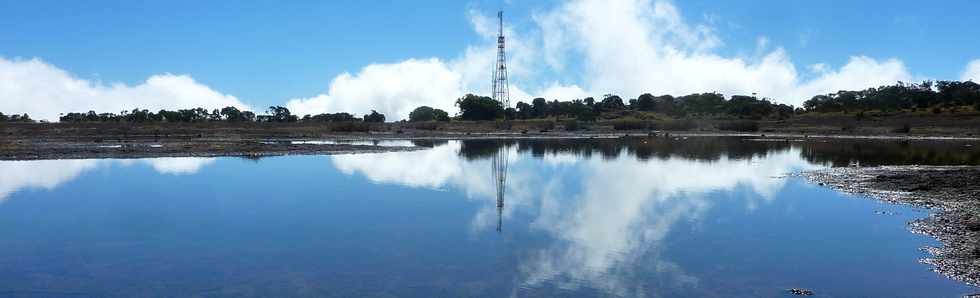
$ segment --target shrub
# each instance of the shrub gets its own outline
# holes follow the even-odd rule
[[[438,121],[449,121],[448,113],[440,109],[436,109],[426,106],[421,106],[413,110],[409,115],[409,121],[413,122]]]
[[[510,121],[504,120],[498,120],[496,121],[495,122],[495,128],[498,130],[509,130],[512,128],[512,124]]]
[[[656,129],[672,131],[682,131],[693,130],[697,128],[698,126],[696,122],[692,120],[688,119],[682,120],[675,120],[665,121],[657,123],[653,123],[647,128],[652,129]]]
[[[649,128],[649,122],[645,121],[633,119],[622,119],[620,120],[615,120],[613,123],[613,128],[616,130],[641,130]]]
[[[340,122],[331,124],[331,131],[338,132],[366,132],[370,131],[371,127],[370,123],[358,122]]]
[[[582,128],[578,120],[568,120],[568,121],[563,122],[564,130],[569,131],[576,131]]]
[[[539,130],[544,131],[549,131],[554,129],[555,127],[555,122],[553,121],[541,121],[543,122],[538,122],[536,126]]]
[[[910,125],[907,122],[900,127],[893,130],[893,132],[898,133],[906,133],[904,134],[910,133],[911,129]]]
[[[859,112],[855,114],[855,119],[859,121],[864,120],[865,118],[865,116],[864,111],[859,111]]]
[[[716,127],[720,130],[727,131],[750,132],[755,132],[760,130],[758,122],[754,121],[742,120],[744,121],[731,121],[719,123]]]
[[[415,129],[422,130],[436,130],[440,127],[438,122],[430,121],[426,121],[428,122],[418,122],[412,123],[408,126]]]

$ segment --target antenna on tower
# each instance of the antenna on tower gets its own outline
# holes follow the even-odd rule
[[[497,59],[492,78],[492,98],[497,101],[503,104],[505,109],[510,107],[509,96],[509,89],[507,73],[505,47],[505,40],[503,24],[503,11],[499,11],[498,14],[499,26]]]

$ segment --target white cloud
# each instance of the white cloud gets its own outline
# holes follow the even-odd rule
[[[220,93],[195,81],[190,76],[165,74],[151,76],[144,83],[133,86],[117,83],[107,85],[78,78],[59,68],[37,59],[25,60],[10,60],[0,57],[0,111],[7,113],[28,113],[32,118],[56,121],[61,112],[86,112],[90,110],[118,113],[119,111],[137,108],[154,110],[199,107],[210,109],[231,106],[248,109],[246,105],[233,96]]]
[[[978,60],[974,60],[968,64],[961,77],[961,81],[969,81],[971,80],[975,82],[980,82],[980,59],[976,59]]]
[[[821,74],[826,72],[828,67],[825,63],[815,63],[817,64],[813,64],[808,67],[812,72],[817,73],[821,73]]]
[[[506,25],[509,70],[511,78],[511,102],[527,101],[534,97],[565,100],[612,93],[631,98],[643,93],[682,95],[701,92],[720,92],[727,95],[756,93],[786,103],[798,105],[813,96],[848,89],[863,89],[915,78],[901,60],[866,57],[857,52],[843,65],[817,63],[797,69],[786,50],[765,36],[756,39],[756,51],[751,57],[727,56],[717,53],[725,44],[713,26],[718,24],[717,17],[709,15],[694,21],[686,20],[678,7],[668,1],[644,0],[574,0],[553,5],[534,14],[531,26],[520,30]],[[488,94],[496,40],[496,18],[469,10],[468,15],[480,42],[467,47],[457,57],[411,58],[393,63],[376,63],[335,77],[326,86],[322,94],[288,100],[285,105],[298,115],[324,113],[346,112],[362,115],[374,109],[387,115],[389,120],[404,119],[415,106],[427,105],[455,113],[454,100],[467,93]],[[54,119],[62,111],[116,111],[138,107],[152,109],[167,108],[245,106],[236,97],[217,92],[185,75],[156,75],[135,86],[86,81],[39,60],[6,60],[0,59],[0,110],[9,113],[29,113],[36,118]],[[963,79],[978,79],[980,62],[973,61],[963,74]],[[810,33],[805,33],[800,40],[805,44]]]
[[[396,64],[375,64],[367,66],[355,75],[345,73],[334,79],[330,85],[328,93],[309,98],[294,99],[287,102],[285,106],[298,115],[310,114],[348,112],[359,115],[368,113],[373,109],[385,114],[389,120],[405,119],[414,108],[425,105],[452,111],[454,98],[461,97],[463,90],[463,76],[439,59],[432,58],[423,60],[410,59]]]
[[[849,89],[858,89],[911,80],[912,76],[901,61],[895,59],[879,60],[863,56],[855,56],[837,70],[823,63],[811,68],[810,75],[801,76],[786,51],[763,35],[756,40],[756,54],[750,58],[722,56],[713,52],[724,44],[707,17],[708,24],[693,24],[684,19],[678,8],[669,2],[645,0],[578,0],[563,3],[549,10],[534,15],[534,27],[519,32],[507,26],[512,104],[536,97],[566,100],[613,93],[632,98],[644,93],[683,95],[702,92],[720,92],[729,95],[755,93],[797,106],[814,95]],[[298,114],[333,112],[364,114],[375,108],[393,120],[404,119],[416,106],[427,105],[455,112],[454,99],[466,93],[488,94],[489,75],[494,62],[496,19],[470,11],[469,15],[475,31],[483,39],[481,44],[469,47],[454,60],[410,59],[398,63],[369,65],[354,75],[345,73],[333,80],[326,93],[309,98],[291,99],[286,106]],[[569,84],[556,81],[557,77],[576,82]]]
[[[355,74],[345,73],[331,81],[326,93],[307,98],[290,99],[285,106],[298,115],[326,113],[348,112],[360,115],[375,110],[386,115],[389,120],[406,119],[413,109],[423,105],[439,108],[453,113],[457,110],[454,105],[456,99],[467,93],[488,94],[492,69],[495,62],[497,20],[470,10],[468,14],[475,31],[482,39],[482,44],[467,47],[459,57],[449,60],[435,58],[419,59],[408,59],[400,62],[387,64],[371,64]],[[532,65],[536,64],[533,56],[537,51],[509,26],[504,26],[507,39],[507,48],[512,55],[508,56],[508,73],[513,82],[532,72]],[[510,87],[512,103],[530,97],[519,85],[512,83]]]
[[[722,44],[721,40],[708,25],[687,24],[676,7],[668,2],[644,0],[577,0],[535,17],[543,36],[545,56],[549,60],[570,60],[578,54],[584,62],[584,88],[594,94],[617,93],[628,97],[646,93],[683,95],[688,93],[717,91],[731,95],[756,93],[793,104],[798,104],[816,94],[833,92],[843,89],[860,89],[901,80],[910,80],[911,76],[899,60],[878,61],[869,57],[856,56],[837,71],[828,71],[814,80],[802,81],[785,50],[778,47],[756,59],[725,57],[711,52]],[[761,37],[757,42],[758,49],[769,48],[770,40]]]

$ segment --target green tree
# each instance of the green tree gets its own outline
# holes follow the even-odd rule
[[[374,123],[381,123],[385,122],[385,115],[381,114],[374,110],[369,114],[364,116],[363,118],[365,122]]]
[[[640,111],[653,111],[655,106],[655,97],[648,93],[646,93],[639,96],[636,101],[636,109]]]
[[[428,106],[420,106],[412,111],[409,115],[409,122],[417,122],[430,121],[435,120],[436,116],[435,115],[435,109]]]
[[[280,106],[270,106],[268,111],[267,111],[270,116],[270,121],[275,122],[294,122],[298,120],[298,116],[292,115],[288,108]]]
[[[545,117],[549,114],[547,101],[543,98],[534,98],[531,103],[532,109],[532,116],[535,118],[540,118]]]
[[[461,98],[457,99],[456,104],[460,109],[460,117],[464,120],[492,120],[504,116],[504,110],[502,104],[498,101],[494,100],[489,97],[468,94]]]

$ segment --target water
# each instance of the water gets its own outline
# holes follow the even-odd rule
[[[956,297],[980,290],[942,277],[916,261],[927,256],[920,247],[938,245],[933,239],[908,232],[905,222],[928,215],[926,211],[837,193],[785,175],[794,171],[852,164],[980,164],[979,147],[967,142],[834,141],[774,142],[734,138],[640,139],[623,140],[433,141],[415,143],[430,149],[412,152],[326,156],[291,156],[253,160],[233,158],[173,158],[133,160],[2,161],[0,169],[0,296],[51,297],[158,296],[181,297],[249,296],[422,297],[578,296],[743,297],[788,297],[787,288],[809,288],[822,297]]]

